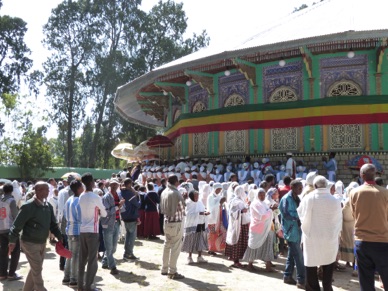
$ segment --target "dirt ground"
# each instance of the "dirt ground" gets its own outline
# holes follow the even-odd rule
[[[141,260],[134,262],[127,262],[122,260],[123,250],[123,244],[119,243],[115,256],[120,274],[115,276],[111,275],[108,270],[102,269],[100,262],[95,281],[96,287],[103,290],[168,290],[293,290],[297,287],[284,284],[282,278],[282,272],[285,266],[285,258],[281,257],[274,261],[276,265],[277,273],[265,273],[263,262],[255,263],[260,271],[252,272],[241,269],[237,269],[230,267],[232,263],[222,256],[205,256],[208,264],[195,264],[190,266],[186,264],[187,254],[181,253],[178,262],[178,272],[183,274],[187,278],[177,281],[171,280],[160,274],[162,250],[164,236],[159,240],[136,240],[135,253]],[[70,290],[73,289],[62,285],[63,272],[59,270],[59,258],[51,245],[47,244],[46,255],[43,272],[43,276],[47,290]],[[352,268],[348,268],[343,272],[334,272],[334,290],[360,290],[357,278],[351,276]],[[24,280],[19,281],[0,281],[0,290],[9,291],[22,290]],[[20,260],[18,273],[25,278],[30,266],[22,252]],[[376,288],[380,284],[376,280]],[[193,255],[194,262],[197,257]]]

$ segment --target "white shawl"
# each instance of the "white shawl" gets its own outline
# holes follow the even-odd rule
[[[272,211],[268,207],[264,201],[260,201],[259,199],[255,199],[250,206],[251,220],[249,232],[248,246],[252,249],[256,249],[262,246],[266,239],[271,228],[272,216]]]
[[[237,186],[235,189],[235,194],[234,198],[230,201],[228,210],[229,216],[229,221],[226,240],[226,243],[230,245],[234,245],[238,243],[241,228],[242,220],[242,215],[247,213],[240,213],[245,207],[244,201],[245,197],[244,186]]]
[[[205,211],[205,207],[199,199],[196,203],[190,199],[186,199],[186,206],[185,211],[186,217],[184,225],[184,235],[189,235],[187,234],[195,233],[197,228],[197,225],[200,224],[206,223],[206,220],[204,215],[200,215],[199,213]],[[207,225],[205,225],[205,230],[207,227]]]

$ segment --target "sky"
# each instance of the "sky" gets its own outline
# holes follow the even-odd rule
[[[269,23],[279,21],[279,18],[283,17],[291,13],[295,8],[305,4],[310,5],[314,2],[311,0],[240,0],[236,1],[228,0],[184,0],[174,2],[183,2],[183,8],[188,19],[187,37],[191,37],[194,32],[201,33],[205,28],[210,38],[210,46],[220,47],[225,46],[232,41],[247,39],[255,31],[260,31],[260,27]],[[3,6],[0,10],[0,15],[8,15],[22,18],[27,24],[28,31],[25,36],[25,42],[32,52],[30,57],[34,62],[34,69],[42,69],[41,65],[47,58],[49,53],[43,46],[41,42],[43,38],[42,27],[47,21],[51,12],[62,0],[3,0]],[[143,0],[141,8],[145,11],[149,11],[154,5],[158,3],[158,0]],[[50,129],[47,136],[55,136],[56,131],[55,127]],[[44,103],[44,95],[42,94],[37,101]]]

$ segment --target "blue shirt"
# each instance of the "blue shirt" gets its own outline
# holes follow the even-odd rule
[[[292,195],[292,190],[285,194],[282,198],[279,205],[279,209],[281,213],[282,221],[282,227],[284,235],[284,238],[288,241],[296,243],[296,242],[300,242],[302,232],[301,232],[299,216],[298,217],[297,209],[298,205]],[[300,199],[299,202],[300,204]]]
[[[81,210],[79,204],[79,197],[75,197],[73,194],[67,201],[65,205],[64,211],[64,215],[67,221],[66,230],[66,234],[69,235],[80,235],[81,215]]]

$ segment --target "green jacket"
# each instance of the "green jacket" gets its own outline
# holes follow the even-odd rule
[[[51,204],[46,202],[46,205],[41,205],[34,196],[33,198],[27,201],[21,208],[9,232],[9,243],[15,243],[19,237],[19,233],[22,231],[21,240],[28,242],[40,244],[46,243],[50,231],[60,240],[62,239],[62,235],[58,227]]]

